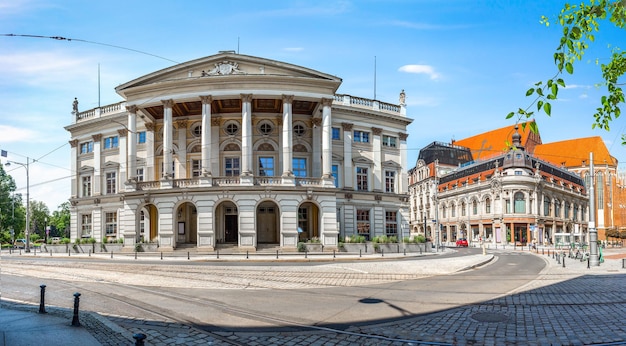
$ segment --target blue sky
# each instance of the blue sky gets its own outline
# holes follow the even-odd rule
[[[81,110],[121,101],[114,90],[116,86],[148,73],[179,63],[229,50],[303,66],[343,78],[339,93],[397,103],[400,91],[404,89],[407,95],[408,115],[414,122],[409,128],[408,149],[409,168],[414,165],[420,149],[431,142],[465,138],[484,131],[514,124],[505,114],[531,104],[524,92],[537,81],[554,75],[552,52],[558,42],[560,27],[553,25],[547,28],[538,22],[543,14],[554,20],[565,1],[442,1],[438,0],[290,1],[78,1],[0,0],[0,34],[59,36],[75,40],[69,41],[35,38],[0,36],[0,149],[8,151],[10,160],[25,162],[27,157],[39,160],[30,165],[31,199],[45,202],[52,211],[70,196],[69,134],[62,128],[71,123],[72,100],[77,96]],[[606,45],[624,42],[624,32],[604,26],[594,47],[576,67],[576,75],[565,78],[568,88],[560,92],[560,99],[553,104],[551,117],[537,116],[542,141],[549,142],[592,136],[602,136],[611,153],[622,163],[626,163],[626,149],[619,143],[626,124],[621,118],[613,123],[611,132],[591,129],[593,111],[598,106],[600,91],[593,85],[601,81],[595,58],[605,59],[611,56]],[[19,192],[25,193],[25,169],[13,166],[4,168],[16,179]]]

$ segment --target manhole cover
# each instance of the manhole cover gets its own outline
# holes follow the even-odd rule
[[[508,320],[508,316],[500,313],[483,312],[481,313],[477,313],[471,316],[471,318],[479,322],[505,322]]]
[[[381,299],[373,298],[364,298],[359,300],[360,303],[369,304],[375,304],[383,302]]]

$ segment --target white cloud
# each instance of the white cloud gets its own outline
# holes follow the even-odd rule
[[[13,127],[14,126],[2,125],[0,123],[0,132],[2,135],[0,138],[0,143],[6,143],[27,141],[36,139],[37,133],[29,129]]]
[[[436,80],[440,78],[440,76],[431,65],[425,65],[413,64],[411,65],[406,65],[402,66],[397,70],[401,72],[402,72],[418,74],[424,74],[428,76],[432,80]]]
[[[94,75],[92,63],[86,59],[80,59],[58,52],[27,52],[22,52],[3,54],[0,55],[0,74],[3,75],[2,79],[6,81],[13,80],[18,80],[22,83],[32,85],[50,84],[58,87],[59,82],[79,80],[90,74]]]
[[[304,51],[304,48],[302,47],[290,47],[282,49],[285,51],[292,52],[299,52]]]

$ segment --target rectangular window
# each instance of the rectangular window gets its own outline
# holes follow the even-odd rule
[[[117,234],[117,213],[115,212],[106,212],[105,215],[105,225],[106,235],[109,236],[113,236]]]
[[[292,162],[293,164],[293,173],[295,177],[307,177],[307,171],[306,158],[293,158]]]
[[[369,132],[354,130],[353,133],[354,142],[361,143],[369,143]]]
[[[463,204],[461,206],[461,216],[466,216],[466,206],[467,205]]]
[[[83,176],[82,179],[82,197],[87,197],[91,196],[91,176]]]
[[[308,232],[308,208],[304,208],[300,207],[302,208],[298,208],[298,233]]]
[[[193,159],[191,161],[192,177],[198,177],[201,175],[202,169],[201,164],[201,160],[197,160]]]
[[[390,193],[395,193],[395,172],[393,171],[385,171],[385,192]]]
[[[358,210],[356,211],[357,215],[356,214],[357,221],[357,231],[359,235],[367,237],[366,238],[366,240],[369,240],[370,230],[370,211],[368,210]]]
[[[341,139],[340,136],[341,131],[340,128],[334,127],[332,127],[332,140],[339,140]]]
[[[143,210],[140,213],[139,227],[140,229],[140,234],[143,238],[145,231],[145,222],[146,224],[145,218],[145,214]]]
[[[146,131],[139,131],[141,132],[137,132],[137,142],[138,144],[142,144],[146,143]]]
[[[225,160],[225,176],[239,176],[240,174],[240,159],[237,157],[226,157]]]
[[[83,214],[81,218],[81,238],[86,238],[91,237],[92,227],[92,218],[91,214]]]
[[[396,143],[397,139],[398,138],[390,136],[384,135],[382,137],[382,141],[383,146],[395,148],[397,145]]]
[[[106,137],[104,140],[104,149],[113,149],[118,147],[118,136],[112,136],[110,137]]]
[[[456,205],[453,205],[451,208],[451,217],[456,217]]]
[[[363,167],[356,167],[356,180],[357,190],[362,191],[368,191],[368,169]]]
[[[505,205],[505,212],[507,213],[511,213],[511,201],[508,199],[507,198]]]
[[[91,141],[89,142],[81,143],[80,146],[80,152],[81,154],[85,154],[93,152],[93,142]]]
[[[109,194],[115,194],[116,192],[116,172],[109,172],[107,173],[106,174],[106,193]]]
[[[137,168],[136,173],[136,180],[139,182],[144,181],[144,168]]]
[[[544,216],[550,216],[550,201],[548,200],[544,200]]]
[[[386,235],[389,236],[397,236],[398,232],[397,231],[397,215],[395,211],[386,211],[385,214],[385,225]]]
[[[338,187],[339,176],[339,172],[338,165],[332,165],[331,170],[332,170],[331,174],[334,180],[334,186],[337,187]]]
[[[274,165],[274,158],[272,157],[259,157],[259,166],[258,168],[259,176],[271,176],[271,177],[275,176]]]
[[[171,172],[172,176],[171,177],[173,180],[175,177],[175,161],[172,161],[172,165]],[[163,178],[165,175],[165,171],[164,166],[162,161],[161,164],[161,177]]]

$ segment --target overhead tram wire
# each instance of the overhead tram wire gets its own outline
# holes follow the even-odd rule
[[[150,56],[178,64],[181,63],[158,55],[135,49],[116,45],[105,43],[86,40],[73,38],[68,38],[60,36],[30,35],[32,34],[0,34],[0,36],[11,37],[19,37],[34,38],[51,39],[61,41],[72,41],[81,42],[109,47],[126,50]]]

